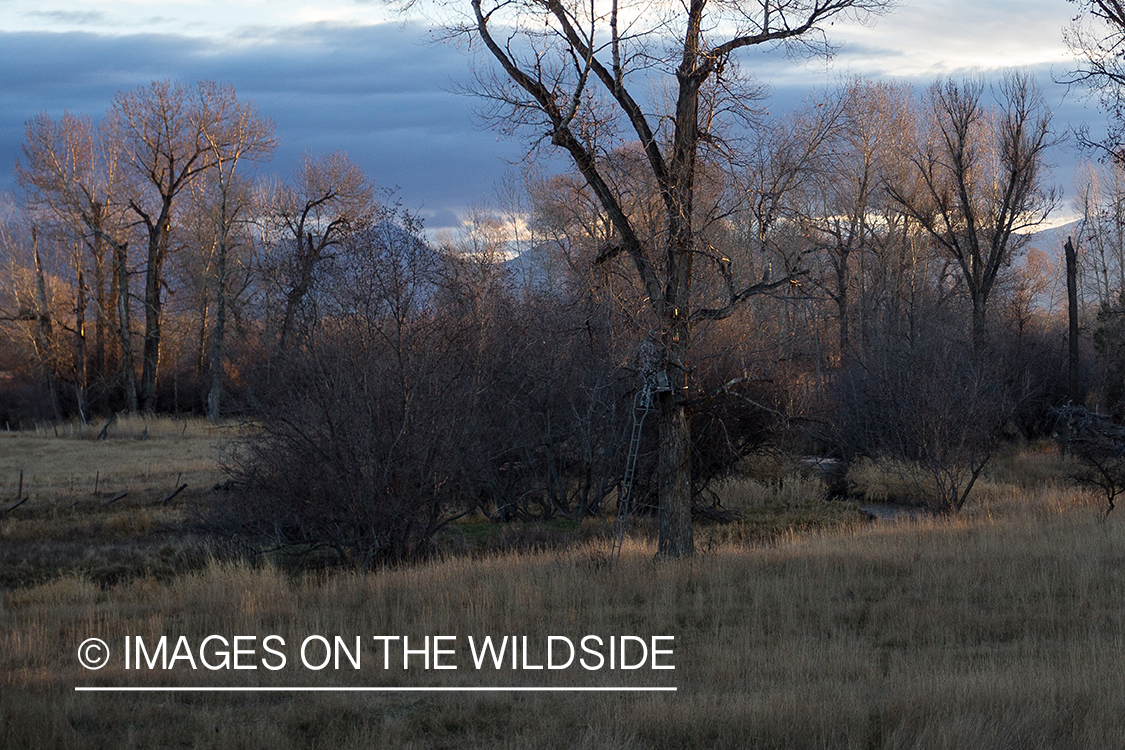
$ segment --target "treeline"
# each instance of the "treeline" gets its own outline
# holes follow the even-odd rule
[[[69,115],[30,120],[17,176],[22,192],[6,218],[0,420],[90,418],[121,411],[256,415],[262,426],[258,439],[232,460],[234,471],[261,491],[225,523],[290,544],[326,545],[342,556],[369,560],[423,554],[437,528],[474,507],[500,519],[596,514],[618,490],[640,391],[660,389],[656,349],[662,330],[644,285],[591,186],[577,173],[509,177],[490,204],[469,213],[461,230],[432,242],[420,223],[342,154],[310,156],[286,179],[254,180],[254,169],[275,147],[272,126],[228,86],[158,82],[119,96],[100,122]],[[1029,237],[1061,204],[1044,160],[1059,138],[1041,95],[1026,76],[1015,74],[997,83],[943,81],[922,92],[894,83],[853,79],[785,115],[767,117],[698,164],[694,188],[692,313],[682,396],[690,405],[691,481],[697,512],[708,512],[710,483],[763,443],[842,457],[891,456],[925,467],[935,486],[934,507],[958,509],[991,453],[1006,439],[1047,435],[1055,429],[1051,409],[1068,401],[1065,280],[1058,247],[1029,248]],[[1081,398],[1104,411],[1123,410],[1125,358],[1118,329],[1125,285],[1125,211],[1120,170],[1089,167],[1079,191],[1084,222],[1075,228],[1084,343]],[[645,246],[661,247],[667,215],[638,145],[606,152],[600,165]],[[643,432],[637,495],[651,503],[656,427]]]

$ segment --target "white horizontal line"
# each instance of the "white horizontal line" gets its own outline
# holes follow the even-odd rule
[[[73,689],[77,692],[386,692],[390,693],[395,692],[672,692],[677,691],[678,687],[526,687],[514,686],[492,687],[173,687],[161,686],[151,687],[77,686]]]

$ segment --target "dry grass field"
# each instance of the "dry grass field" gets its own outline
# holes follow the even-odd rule
[[[173,575],[133,572],[114,582],[72,572],[4,589],[0,622],[0,744],[14,748],[334,748],[957,748],[1120,747],[1125,733],[1125,528],[1088,496],[1064,483],[1065,462],[1050,450],[1007,455],[960,517],[895,523],[853,523],[842,509],[835,524],[817,521],[801,479],[778,485],[743,483],[723,489],[747,520],[738,525],[700,528],[701,555],[691,561],[657,562],[644,534],[627,543],[619,566],[610,566],[606,541],[597,539],[550,551],[453,557],[397,570],[289,575],[272,565],[210,559]],[[529,636],[530,664],[543,663],[543,643],[551,636],[674,636],[673,670],[473,668],[467,638]],[[124,669],[122,652],[126,636],[153,642],[163,634],[196,647],[209,635],[257,637],[252,670],[191,668],[183,658],[170,670]],[[675,692],[344,692],[76,693],[75,686],[338,687],[677,687]],[[387,670],[372,636],[451,636],[457,670],[423,670],[420,655],[404,671],[397,655]],[[363,666],[311,670],[299,663],[300,642],[309,635],[363,637]],[[37,523],[60,530],[89,465],[63,459],[54,476],[59,498],[43,497]],[[158,471],[181,471],[170,448],[131,512],[139,517],[176,481]],[[104,670],[86,671],[77,661],[77,646],[88,637],[104,638],[114,653]],[[265,670],[260,640],[271,633],[285,638],[286,668]],[[795,518],[790,532],[752,533],[756,516]],[[0,545],[31,536],[32,521],[4,519]],[[183,506],[178,498],[159,512],[175,515]],[[0,471],[11,472],[11,454],[4,452]],[[205,486],[205,460],[195,480]],[[199,434],[199,448],[217,437]]]
[[[169,574],[199,561],[195,545],[178,528],[187,518],[187,510],[223,478],[218,463],[219,448],[238,432],[235,425],[213,427],[201,420],[121,418],[108,427],[105,440],[97,440],[102,424],[89,426],[80,431],[71,425],[35,430],[0,432],[0,587],[45,581],[63,572],[79,573],[99,583],[110,583],[139,571]],[[17,502],[21,470],[25,502],[10,512],[5,511]],[[184,483],[188,486],[168,503],[161,502]]]

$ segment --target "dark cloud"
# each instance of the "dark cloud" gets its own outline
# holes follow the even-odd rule
[[[496,179],[525,153],[526,141],[503,139],[474,125],[472,98],[449,93],[458,84],[468,83],[470,59],[454,46],[428,43],[424,28],[394,25],[347,27],[323,24],[280,30],[258,26],[238,29],[225,41],[156,34],[110,36],[87,33],[0,33],[0,190],[14,190],[11,167],[20,152],[24,123],[41,110],[57,116],[66,110],[100,118],[117,93],[166,77],[191,82],[205,78],[232,83],[241,97],[254,100],[262,114],[275,121],[281,146],[266,171],[289,174],[304,154],[344,150],[381,185],[400,188],[399,197],[407,207],[421,208],[431,229],[453,224],[455,212],[490,195]],[[778,50],[754,50],[744,58],[743,68],[774,87],[769,109],[775,113],[790,109],[814,90],[829,87],[850,71],[862,74],[877,72],[867,67],[871,60],[882,60],[890,70],[901,50],[869,39],[844,45],[831,68],[821,60],[790,58]],[[1100,121],[1097,111],[1053,83],[1049,65],[1034,69],[1060,124]],[[1059,150],[1056,160],[1060,182],[1069,190],[1076,154]],[[909,79],[920,91],[939,76]]]
[[[1076,147],[1075,131],[1081,127],[1087,127],[1095,139],[1105,132],[1106,117],[1082,90],[1059,83],[1066,73],[1065,66],[1042,64],[1020,69],[1031,74],[1052,113],[1052,124],[1057,143],[1048,152],[1048,165],[1052,173],[1052,183],[1062,190],[1064,202],[1059,211],[1060,216],[1074,213],[1069,200],[1075,195],[1074,184],[1076,170],[1081,161],[1096,159],[1096,155],[1082,152]],[[843,66],[835,66],[827,72],[819,71],[806,77],[804,81],[785,75],[778,77],[773,86],[769,103],[770,112],[774,114],[786,113],[801,105],[813,94],[822,94],[841,83],[850,72]],[[874,78],[897,81],[911,86],[920,98],[931,84],[951,78],[958,81],[970,78],[983,80],[987,89],[984,95],[985,104],[996,104],[999,84],[1009,69],[962,68],[951,71],[935,71],[912,76],[873,75]]]
[[[501,140],[473,125],[471,98],[449,94],[452,85],[467,78],[467,61],[455,48],[426,44],[422,30],[392,25],[348,29],[324,25],[271,34],[263,30],[244,30],[237,40],[223,43],[170,35],[133,35],[113,37],[84,33],[36,33],[0,34],[0,47],[6,51],[0,62],[0,97],[0,189],[14,189],[10,168],[20,152],[24,123],[41,110],[57,116],[66,110],[98,118],[108,109],[116,92],[144,85],[154,79],[173,78],[186,82],[207,79],[230,82],[242,98],[254,100],[261,114],[274,120],[281,145],[268,171],[291,172],[302,155],[334,150],[344,150],[381,185],[400,188],[399,197],[408,207],[421,208],[431,221],[447,222],[455,210],[486,197],[508,161],[522,157],[520,144]]]

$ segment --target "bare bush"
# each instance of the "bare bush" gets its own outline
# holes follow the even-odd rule
[[[268,538],[290,550],[331,549],[339,559],[362,565],[427,555],[433,534],[467,505],[461,482],[470,422],[458,411],[468,404],[473,378],[463,359],[468,331],[435,302],[440,274],[440,258],[419,239],[409,217],[404,226],[389,220],[351,236],[335,270],[337,292],[331,309],[302,349],[284,362],[283,386],[272,392],[259,429],[233,453],[228,468],[252,490],[241,508],[225,517],[227,532]]]
[[[436,531],[460,515],[477,508],[494,520],[546,520],[557,514],[575,517],[596,514],[619,481],[630,387],[601,338],[575,318],[581,310],[563,301],[516,301],[499,265],[479,258],[438,253],[421,240],[418,225],[406,214],[390,210],[384,219],[347,237],[330,267],[332,295],[322,298],[319,324],[279,365],[274,389],[265,394],[260,428],[230,455],[229,468],[251,491],[214,515],[215,526],[223,532],[301,552],[328,548],[336,558],[362,565],[429,555]]]
[[[1081,461],[1081,469],[1073,476],[1080,483],[1100,489],[1106,500],[1106,512],[1107,517],[1115,508],[1115,500],[1125,487],[1125,429],[1119,421],[1081,406],[1069,404],[1054,411],[1065,428],[1065,447]]]
[[[1003,380],[993,359],[977,355],[969,342],[932,334],[923,339],[885,340],[842,370],[835,384],[836,409],[834,428],[838,443],[849,458],[864,456],[874,459],[890,459],[885,465],[903,467],[903,481],[914,487],[923,504],[938,512],[959,512],[984,468],[1003,442],[1003,432],[1014,411],[1013,386]],[[914,472],[911,464],[923,470]]]

